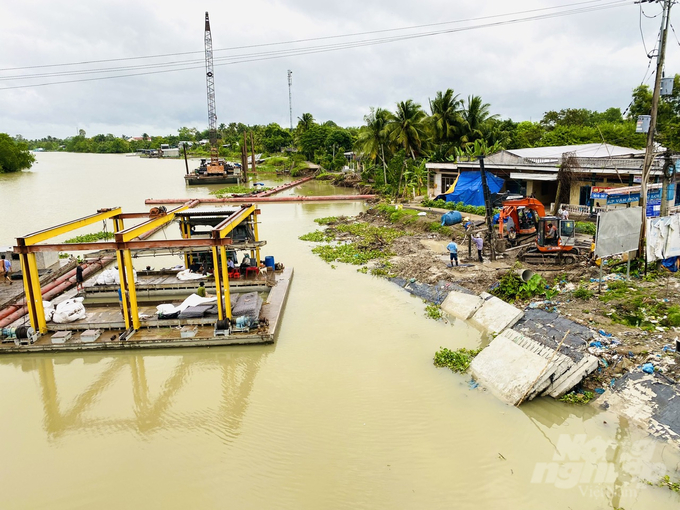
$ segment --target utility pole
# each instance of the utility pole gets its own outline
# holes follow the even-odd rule
[[[481,177],[486,213],[486,222],[489,235],[489,239],[490,257],[492,261],[496,261],[495,244],[495,239],[493,225],[493,210],[490,191],[488,187],[485,170],[484,161],[484,155],[478,157],[479,160]]]
[[[251,166],[253,173],[256,173],[256,165],[254,147],[254,136],[253,131],[250,132],[251,152],[252,157],[251,162]]]
[[[651,115],[642,174],[640,197],[639,203],[642,209],[641,216],[642,221],[638,251],[638,256],[643,257],[645,252],[644,247],[646,235],[646,224],[647,194],[649,179],[654,158],[654,137],[656,128],[658,108],[660,97],[660,88],[663,71],[670,14],[670,9],[674,0],[640,0],[639,3],[658,1],[663,4],[663,9],[661,25],[659,51],[657,55],[657,64],[655,78],[655,84],[653,93]]]
[[[290,129],[292,133],[293,128],[293,124],[292,103],[292,72],[293,71],[289,70],[287,71],[288,77],[289,99],[289,109],[290,125]]]

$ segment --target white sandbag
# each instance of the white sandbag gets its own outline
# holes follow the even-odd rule
[[[156,307],[158,316],[159,315],[169,315],[175,312],[175,306],[171,304],[161,304]]]
[[[213,297],[205,298],[201,297],[196,294],[192,294],[183,301],[180,305],[176,306],[169,304],[162,304],[157,306],[157,312],[165,315],[169,315],[177,312],[181,312],[188,307],[217,302],[217,298]]]
[[[64,301],[58,304],[55,309],[52,319],[53,322],[60,324],[72,322],[86,318],[86,311],[82,302],[84,298],[76,298]]]
[[[107,269],[98,274],[94,284],[97,285],[120,285],[120,274],[118,269]],[[133,269],[134,282],[137,283],[138,281],[136,270]]]
[[[207,278],[207,276],[205,276],[199,273],[194,273],[189,271],[191,270],[187,269],[177,273],[176,277],[180,280],[185,281],[191,280],[195,280]]]
[[[50,301],[43,301],[43,305],[45,317],[45,322],[50,322],[55,312],[55,309],[53,305]]]

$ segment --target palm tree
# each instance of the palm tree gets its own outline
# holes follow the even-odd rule
[[[415,162],[416,157],[416,153],[420,153],[423,147],[426,138],[425,127],[425,123],[426,115],[419,104],[410,99],[406,101],[397,103],[397,109],[395,113],[389,115],[389,121],[386,127],[389,140],[396,145],[402,146]]]
[[[299,131],[304,132],[311,128],[314,123],[314,119],[312,113],[304,113],[302,116],[298,118],[299,120],[297,127]]]
[[[466,108],[462,112],[463,122],[463,135],[460,139],[466,143],[470,143],[476,140],[484,137],[486,126],[489,120],[496,119],[499,115],[490,115],[489,110],[491,106],[487,103],[483,103],[481,96],[468,96]]]
[[[441,146],[442,144],[454,141],[455,137],[460,134],[463,122],[461,114],[461,109],[463,105],[463,100],[459,99],[459,95],[455,94],[452,89],[448,89],[444,92],[438,91],[434,100],[429,100],[431,115],[428,120],[433,133],[433,141]]]
[[[383,167],[385,184],[387,184],[387,164],[385,156],[385,147],[388,142],[386,128],[390,114],[387,110],[380,108],[375,109],[371,108],[369,115],[364,116],[365,125],[361,129],[356,143],[360,153],[366,155],[370,160],[375,161],[378,157],[381,159]]]

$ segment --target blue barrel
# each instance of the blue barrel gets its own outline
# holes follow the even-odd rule
[[[441,226],[449,226],[457,224],[462,221],[462,214],[458,211],[450,211],[441,216]]]
[[[266,267],[270,268],[273,270],[275,267],[275,261],[273,256],[265,256],[264,262]]]

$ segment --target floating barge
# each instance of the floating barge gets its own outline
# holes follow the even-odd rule
[[[192,209],[195,203],[191,202],[163,214],[137,213],[125,214],[119,208],[100,210],[96,214],[19,238],[15,251],[20,256],[24,277],[23,281],[30,326],[21,317],[10,323],[0,321],[0,354],[43,352],[213,346],[274,343],[278,331],[294,270],[274,264],[272,256],[264,259],[273,266],[260,271],[260,250],[266,243],[258,238],[257,219],[259,211],[252,205],[231,209]],[[96,250],[98,257],[110,264],[117,262],[115,285],[94,285],[94,272],[85,283],[82,293],[67,291],[52,303],[79,296],[83,298],[83,317],[73,322],[61,323],[47,322],[43,305],[43,294],[35,265],[35,254],[44,251]],[[183,255],[186,267],[205,264],[208,277],[200,280],[179,280],[175,272],[155,273],[140,271],[139,278],[132,266],[132,251],[137,256],[146,252],[161,253],[165,251]],[[194,293],[200,281],[204,281],[209,293],[214,293],[215,315],[180,318],[169,318],[158,313],[154,304],[180,300]],[[87,225],[108,220],[114,221],[114,240],[94,243],[62,244],[42,244],[48,239]],[[232,292],[235,297],[255,296],[260,306],[258,316],[251,320],[233,316]],[[167,226],[178,221],[182,239],[139,240],[145,232]],[[246,278],[239,277],[238,271],[229,268],[228,257],[235,261],[237,250],[248,252],[255,263],[245,268]],[[140,224],[126,229],[122,221],[134,218],[147,219]]]

